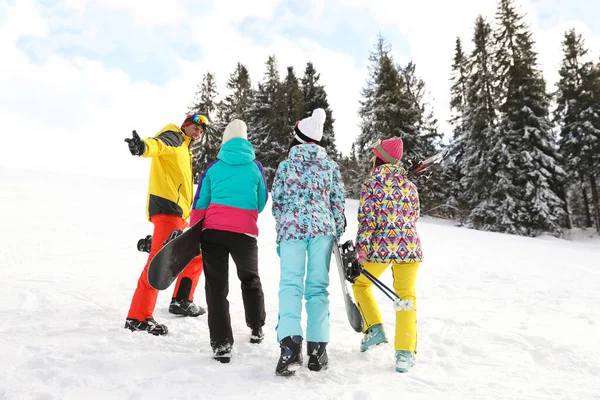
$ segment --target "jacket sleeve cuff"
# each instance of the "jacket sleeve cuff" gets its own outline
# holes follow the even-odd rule
[[[193,226],[205,217],[206,210],[192,210],[190,216],[190,227]]]

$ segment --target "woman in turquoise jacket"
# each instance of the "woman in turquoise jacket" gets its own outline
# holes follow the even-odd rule
[[[205,284],[210,339],[214,358],[221,362],[226,363],[230,361],[232,346],[234,342],[230,318],[228,296],[228,263],[230,254],[236,265],[238,277],[241,281],[242,292],[247,326],[251,329],[250,342],[259,344],[264,338],[262,328],[265,323],[264,296],[258,271],[257,222],[258,214],[264,209],[268,196],[265,174],[261,164],[255,160],[254,150],[247,138],[246,124],[240,120],[234,120],[227,126],[223,135],[223,143],[215,162],[209,165],[201,177],[194,201],[190,224],[203,223],[203,230],[201,240],[202,254],[204,262]]]

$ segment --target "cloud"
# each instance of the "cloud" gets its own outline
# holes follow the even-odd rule
[[[492,19],[495,11],[495,0],[472,0],[412,2],[393,2],[382,0],[312,0],[307,2],[270,0],[254,2],[210,1],[200,3],[190,0],[141,4],[135,0],[37,2],[29,0],[0,4],[0,51],[5,61],[0,66],[0,120],[3,124],[1,134],[0,164],[51,168],[106,175],[145,176],[148,163],[130,156],[122,140],[135,128],[143,136],[150,136],[168,122],[179,123],[191,102],[198,83],[205,71],[215,72],[221,95],[225,94],[226,80],[238,61],[247,65],[254,83],[263,78],[267,56],[277,55],[282,77],[289,64],[301,75],[308,60],[313,62],[326,86],[335,119],[336,139],[341,150],[347,152],[359,132],[358,103],[367,75],[367,56],[379,31],[390,39],[397,61],[404,63],[412,59],[435,100],[435,110],[443,131],[448,132],[450,69],[455,37],[460,36],[469,48],[475,18],[479,12]],[[600,49],[600,36],[556,1],[548,0],[544,3],[524,1],[546,77],[552,84],[561,56],[560,42],[565,29],[574,26],[583,34],[589,47]]]

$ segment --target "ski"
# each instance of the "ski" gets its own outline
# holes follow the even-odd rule
[[[423,161],[418,165],[414,168],[410,170],[410,173],[414,175],[420,175],[434,165],[442,162],[446,157],[449,153],[449,149],[445,149],[431,156]]]

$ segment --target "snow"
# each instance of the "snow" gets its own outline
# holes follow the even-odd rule
[[[160,293],[155,314],[156,319],[169,325],[169,336],[157,337],[122,329],[136,281],[147,257],[134,248],[138,239],[151,232],[151,224],[145,221],[146,175],[136,179],[95,178],[40,170],[29,171],[0,168],[0,239],[4,245],[0,249],[0,399],[124,399],[144,397],[178,399],[221,398],[296,399],[381,399],[385,396],[415,399],[598,399],[600,391],[600,320],[600,239],[585,232],[574,232],[571,241],[549,237],[529,238],[457,228],[447,221],[423,219],[419,226],[426,256],[417,280],[419,341],[416,367],[407,374],[395,373],[393,341],[361,354],[358,349],[361,336],[350,329],[345,316],[338,277],[334,269],[331,274],[331,318],[330,369],[318,374],[302,368],[293,379],[274,376],[279,351],[274,330],[277,321],[278,261],[274,241],[274,222],[268,210],[260,216],[260,268],[267,306],[266,340],[260,345],[249,345],[250,330],[245,326],[239,281],[232,269],[230,276],[232,321],[236,339],[232,362],[223,365],[211,359],[206,317],[180,318],[167,313],[172,288]],[[394,310],[391,301],[375,290],[389,337],[393,337]],[[347,202],[347,221],[355,221],[357,202]],[[196,294],[197,302],[205,306],[202,278]],[[345,238],[352,239],[356,228],[352,222]],[[391,273],[386,273],[382,280],[391,287]]]

